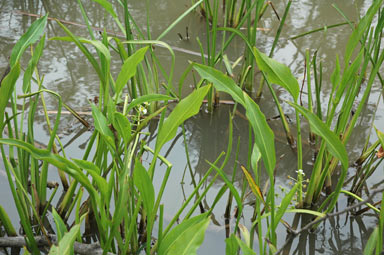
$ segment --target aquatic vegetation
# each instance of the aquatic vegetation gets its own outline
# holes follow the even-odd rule
[[[352,174],[346,145],[368,99],[375,80],[381,80],[379,72],[384,60],[384,52],[381,48],[381,38],[384,19],[381,0],[375,1],[354,29],[346,46],[343,63],[336,57],[336,64],[331,77],[331,90],[325,110],[321,101],[322,66],[318,69],[317,56],[305,51],[305,69],[307,98],[303,100],[299,82],[287,66],[272,58],[292,2],[288,0],[269,54],[264,54],[257,46],[257,24],[269,5],[276,12],[272,3],[261,0],[226,1],[197,0],[154,40],[151,35],[147,12],[146,35],[132,17],[126,0],[116,2],[124,14],[121,19],[111,3],[105,0],[96,1],[117,25],[124,38],[109,34],[105,30],[96,38],[82,1],[78,0],[78,4],[90,38],[81,37],[58,20],[54,21],[66,35],[48,38],[48,42],[59,41],[77,46],[98,78],[98,102],[90,103],[92,123],[83,119],[63,101],[61,95],[47,88],[38,64],[47,42],[45,31],[48,15],[38,18],[15,45],[10,58],[9,71],[1,81],[0,94],[0,149],[7,177],[20,220],[20,226],[25,237],[26,252],[39,255],[40,249],[37,240],[45,240],[51,254],[73,254],[79,252],[78,244],[96,241],[100,247],[84,246],[105,254],[194,254],[203,243],[206,230],[213,219],[213,211],[228,190],[228,198],[225,215],[227,221],[235,201],[236,205],[235,223],[232,229],[227,223],[225,240],[227,254],[257,254],[280,254],[293,239],[304,231],[315,228],[321,222],[364,206],[357,214],[369,209],[377,213],[379,221],[364,250],[364,254],[381,254],[384,223],[383,201],[372,203],[373,195],[384,193],[382,188],[375,189],[364,199],[361,190],[368,177],[377,169],[383,157],[375,152],[384,146],[384,136],[380,127],[376,129],[378,141],[368,148],[368,142],[359,160],[360,168],[355,175],[350,191],[344,189],[346,177]],[[165,226],[163,198],[173,166],[166,155],[162,155],[162,147],[176,137],[178,129],[182,128],[182,136],[186,141],[185,122],[199,113],[206,97],[208,111],[213,112],[221,94],[229,94],[235,105],[229,119],[227,151],[217,155],[215,162],[206,161],[208,170],[198,181],[193,179],[193,188]],[[296,152],[297,180],[281,199],[277,199],[276,171],[277,159],[274,132],[252,93],[257,92],[253,82],[256,69],[261,72],[260,93],[263,83],[267,85],[278,112],[288,141]],[[174,86],[175,53],[170,45],[160,40],[184,18],[198,7],[206,20],[206,48],[197,39],[201,49],[202,63],[192,62],[180,77],[178,91]],[[64,106],[85,126],[93,128],[82,155],[69,159],[58,133]],[[231,178],[224,172],[233,150],[233,118],[237,107],[243,109],[249,126],[248,159],[246,164],[235,161]],[[308,182],[304,181],[302,119],[309,123],[308,139],[317,152]],[[244,42],[245,60],[240,60],[242,67],[235,79],[233,68],[225,53],[236,35]],[[38,107],[42,108],[48,132],[47,144],[43,149],[35,146],[35,116]],[[296,117],[296,136],[291,131],[291,126],[275,91],[277,85],[289,94],[288,105]],[[249,193],[254,195],[252,224],[248,230],[241,222]],[[18,236],[4,208],[0,206],[0,221],[9,237]],[[218,178],[224,182],[209,208],[201,204]],[[309,215],[314,218],[298,229],[296,219],[292,226],[282,218],[288,213],[295,213],[297,218]],[[32,53],[24,73],[21,94],[15,87],[22,73],[20,61],[27,49]],[[169,51],[170,63],[167,67],[159,61],[153,46],[160,46]],[[185,96],[180,92],[188,75],[194,76],[194,88]],[[57,108],[54,120],[48,116],[46,97],[55,100]],[[335,211],[341,193],[349,196],[350,207]],[[153,131],[146,129],[149,123],[158,119],[154,146],[148,145],[148,137],[152,137]],[[49,183],[48,170],[56,168],[62,185]],[[282,225],[290,233],[285,243],[278,239],[277,230]],[[239,168],[244,179],[240,190],[234,183]],[[119,61],[118,74],[110,70],[114,57]],[[261,187],[262,172],[267,174],[267,189]],[[52,202],[60,189],[62,194],[56,207]],[[158,171],[158,163],[165,165],[165,171]],[[217,40],[219,31],[223,34],[221,44]],[[239,157],[240,139],[234,157]],[[224,64],[226,73],[222,72],[219,64]],[[221,11],[225,14],[222,22],[219,18]],[[189,149],[185,146],[189,166]],[[143,159],[144,155],[150,155],[146,163]],[[331,179],[338,173],[336,183]],[[246,33],[240,29],[246,24]],[[321,195],[325,190],[327,197]]]

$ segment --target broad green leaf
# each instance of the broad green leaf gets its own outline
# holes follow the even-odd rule
[[[119,112],[115,112],[114,114],[113,125],[115,129],[116,129],[118,133],[123,139],[125,146],[126,146],[131,137],[131,125],[127,117],[123,115],[123,114]]]
[[[43,33],[47,23],[47,20],[48,14],[33,22],[25,34],[23,34],[16,44],[12,50],[10,61],[10,66],[13,67],[20,59],[25,50],[32,44],[36,42],[40,37]]]
[[[275,225],[273,231],[276,229],[279,222],[283,216],[286,212],[289,206],[292,201],[297,189],[298,185],[298,183],[296,183],[292,188],[289,193],[285,195],[276,214],[275,219]]]
[[[92,114],[94,121],[95,128],[103,137],[106,141],[107,143],[110,147],[113,152],[114,150],[114,136],[113,132],[109,128],[107,119],[99,109],[93,104],[92,105]]]
[[[11,69],[7,76],[4,78],[0,85],[0,115],[0,137],[2,136],[4,119],[5,117],[5,111],[6,107],[14,89],[15,85],[20,73],[20,66],[18,62],[11,68]]]
[[[337,135],[330,130],[317,116],[306,109],[296,104],[289,102],[289,104],[299,111],[309,122],[311,127],[311,131],[323,138],[326,143],[328,149],[331,154],[341,162],[344,169],[348,169],[348,155],[344,146]]]
[[[256,255],[256,253],[243,241],[238,237],[236,236],[234,236],[237,242],[237,243],[241,249],[242,253],[243,252],[242,254],[247,255]]]
[[[239,245],[237,239],[236,241],[236,236],[233,234],[232,234],[225,240],[226,246],[226,255],[231,255],[238,254]]]
[[[148,95],[144,95],[139,97],[132,100],[127,107],[126,112],[128,112],[135,107],[144,103],[147,103],[155,101],[163,101],[172,100],[176,99],[167,95],[157,94],[150,94]]]
[[[376,253],[374,253],[376,246],[376,244],[378,240],[379,233],[379,229],[380,228],[376,227],[370,236],[368,240],[364,249],[364,255],[372,255]]]
[[[152,184],[151,178],[149,177],[148,173],[145,168],[141,164],[139,159],[136,159],[135,163],[134,172],[134,183],[140,192],[140,193],[143,197],[143,203],[148,215],[153,215],[151,214],[156,212],[152,212],[154,206],[155,200],[155,193],[154,188]]]
[[[73,246],[78,234],[80,231],[80,224],[76,224],[78,225],[73,226],[69,232],[65,234],[63,238],[59,241],[58,246],[54,245],[53,244],[49,252],[49,255],[70,255],[73,251]]]
[[[57,240],[60,241],[62,239],[66,232],[68,232],[67,228],[64,222],[60,216],[57,212],[53,206],[52,209],[52,215],[55,222],[56,228],[56,232]]]
[[[140,62],[143,61],[145,54],[148,50],[148,46],[138,50],[124,61],[124,64],[122,65],[121,70],[116,80],[116,95],[119,95],[122,90],[127,83],[136,73],[137,67]]]
[[[255,142],[261,154],[263,161],[265,167],[270,178],[273,178],[273,174],[276,162],[275,150],[274,139],[274,134],[272,130],[269,126],[264,115],[260,110],[258,105],[244,92],[246,115],[253,129],[255,138]]]
[[[366,14],[360,21],[357,27],[352,33],[349,39],[347,44],[344,59],[345,57],[345,66],[347,66],[354,50],[362,37],[366,32],[368,29],[371,23],[374,16],[375,15],[382,4],[383,0],[377,0],[372,3]]]
[[[298,83],[296,79],[292,74],[290,70],[287,66],[283,64],[278,62],[262,53],[256,48],[254,47],[253,52],[258,66],[260,70],[264,72],[269,82],[279,85],[286,89],[292,96],[295,102],[297,101],[299,94],[300,89]]]
[[[35,49],[32,57],[28,64],[28,66],[24,73],[23,81],[23,85],[22,92],[26,94],[29,90],[32,77],[33,73],[38,62],[42,54],[44,48],[45,42],[45,35],[43,35],[43,36],[38,44]]]
[[[212,83],[217,90],[223,92],[227,93],[231,95],[235,101],[243,105],[244,106],[245,104],[244,99],[243,92],[239,86],[229,77],[221,72],[211,67],[195,63],[193,65],[194,68],[199,74],[202,78]]]
[[[182,124],[186,120],[199,112],[202,102],[205,96],[208,92],[211,86],[204,86],[194,91],[189,95],[185,98],[180,101],[164,122],[159,133],[156,141],[156,145],[155,154],[158,154],[161,148],[164,144],[172,139],[176,134],[178,126]]]
[[[199,248],[204,240],[205,231],[208,226],[210,222],[210,218],[205,214],[203,214],[184,221],[169,232],[161,243],[159,248],[158,255],[177,255],[196,254],[197,249]]]

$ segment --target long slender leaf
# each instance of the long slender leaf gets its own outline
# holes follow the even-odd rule
[[[30,89],[30,84],[34,70],[42,54],[44,48],[45,42],[45,35],[44,35],[36,47],[32,57],[28,64],[28,66],[24,73],[23,82],[23,93],[28,93],[29,87]]]
[[[21,37],[12,50],[11,54],[10,63],[11,67],[13,67],[20,59],[22,55],[27,48],[29,46],[34,43],[40,38],[43,33],[47,23],[48,14],[33,22],[25,34]]]

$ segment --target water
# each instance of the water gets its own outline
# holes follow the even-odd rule
[[[349,1],[345,2],[331,1],[302,0],[293,2],[280,40],[275,51],[274,58],[287,65],[301,83],[303,76],[305,50],[317,51],[318,59],[323,61],[324,78],[322,98],[326,103],[330,88],[329,77],[334,68],[336,53],[342,58],[346,41],[352,30],[347,26],[330,29],[291,41],[289,37],[317,28],[345,21],[331,4],[336,4],[351,20],[355,20],[367,10],[372,1]],[[59,93],[67,104],[79,111],[89,111],[89,100],[98,95],[98,78],[79,50],[70,43],[55,41],[48,41],[39,68],[40,73],[45,75],[45,85],[50,89]],[[361,217],[352,217],[346,214],[321,224],[315,233],[306,233],[295,239],[288,254],[362,254],[362,250],[373,228],[377,223],[376,217],[370,212]],[[1,0],[0,5],[0,73],[4,71],[13,45],[35,19],[18,11],[34,14],[44,14],[49,12],[50,16],[62,20],[83,24],[82,18],[76,1],[65,0],[57,1],[11,1]],[[213,162],[221,152],[226,150],[228,133],[228,122],[231,106],[222,105],[211,115],[203,111],[185,123],[189,153],[196,181],[204,175],[208,168],[207,161]],[[185,198],[193,190],[185,156],[184,142],[179,128],[177,139],[172,143],[168,143],[161,152],[173,165],[170,182],[165,191],[164,197],[165,211],[165,224],[170,220]],[[146,8],[150,14],[149,22],[152,38],[156,38],[189,6],[191,1],[151,0],[147,7],[145,1],[131,1],[130,9],[137,23],[144,28],[146,23]],[[276,186],[289,187],[290,181],[287,176],[295,176],[296,164],[296,154],[287,144],[280,120],[272,118],[278,114],[277,110],[266,89],[259,104],[266,117],[272,119],[268,122],[276,134],[277,161],[276,176]],[[189,15],[170,32],[163,40],[171,46],[199,53],[199,46],[194,38],[199,37],[205,46],[205,20],[195,11]],[[383,105],[381,100],[375,117],[375,108],[381,89],[376,85],[373,92],[348,145],[348,151],[351,159],[357,158],[370,131],[370,125],[373,117],[375,126],[382,129],[383,125]],[[69,114],[62,117],[60,135],[69,157],[80,157],[90,134]],[[214,211],[214,216],[217,222],[208,228],[204,245],[199,249],[199,254],[225,254],[225,242],[224,213],[227,193]],[[248,124],[242,117],[243,112],[240,108],[234,123],[234,145],[240,139],[239,162],[246,165],[248,150]],[[269,8],[260,25],[271,30],[259,33],[258,46],[263,52],[269,52],[278,24],[275,16]],[[103,27],[112,32],[118,30],[111,20],[93,1],[83,1],[93,27]],[[17,213],[12,200],[4,171],[0,171],[0,203],[12,217],[14,225],[18,225]],[[190,61],[200,61],[200,57],[184,52],[176,51],[175,84]],[[228,56],[233,61],[243,54],[242,42],[234,40]],[[47,142],[47,130],[40,112],[38,118],[41,123],[36,134],[37,139],[43,143]],[[311,169],[313,153],[309,146],[304,146],[304,171]],[[47,30],[48,38],[63,35],[63,31],[54,22],[50,21]],[[203,204],[209,206],[224,183],[219,179]],[[242,223],[249,229],[251,225],[249,219],[253,212],[251,206],[246,206]],[[369,186],[381,181],[383,168],[382,164],[368,182]],[[157,47],[156,52],[163,64],[171,60],[169,52]],[[87,30],[76,25],[67,26],[78,35],[87,36]],[[236,164],[234,154],[224,170],[231,176],[233,167]],[[276,88],[276,92],[281,100],[291,100],[288,95],[282,88]],[[279,244],[283,243],[287,235],[282,226],[278,231]],[[285,5],[284,1],[273,3],[281,16]],[[294,120],[294,111],[283,102],[284,111]],[[346,197],[341,195],[338,204],[338,210],[346,207]],[[192,80],[187,80],[183,89],[184,96],[190,91]],[[53,98],[47,96],[48,108],[55,109],[56,105]],[[185,36],[186,26],[191,40],[180,40],[177,32]],[[240,189],[243,175],[238,172],[236,185]],[[161,177],[165,166],[158,166],[156,176]],[[113,65],[115,74],[119,73],[117,60]],[[55,172],[50,170],[50,179],[57,179]],[[287,222],[292,222],[291,214],[284,217]],[[371,142],[376,141],[376,136],[372,133]],[[355,173],[352,167],[348,177]],[[264,173],[263,184],[268,179]],[[155,188],[159,189],[160,183],[155,183]],[[149,142],[149,146],[154,147],[154,143]],[[150,161],[149,156],[143,162]],[[306,130],[307,124],[303,123]]]

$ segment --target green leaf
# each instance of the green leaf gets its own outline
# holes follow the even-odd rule
[[[256,253],[245,243],[239,238],[236,236],[235,235],[236,240],[242,251],[244,255],[256,255]]]
[[[139,97],[132,100],[127,107],[126,113],[127,112],[128,112],[135,107],[144,103],[147,103],[155,101],[161,101],[174,100],[175,98],[167,95],[157,94],[150,94],[148,95],[144,95]]]
[[[78,181],[84,187],[85,187],[92,197],[96,199],[97,193],[88,179],[81,171],[81,169],[75,164],[71,161],[61,156],[52,153],[46,150],[37,149],[32,145],[25,142],[14,139],[8,139],[0,138],[0,144],[4,144],[8,145],[15,146],[24,150],[31,154],[31,156],[36,159],[45,161],[50,164],[64,171]]]
[[[347,66],[354,50],[362,37],[367,30],[371,23],[374,16],[377,12],[381,5],[383,1],[384,0],[376,0],[378,1],[374,1],[368,10],[366,14],[360,21],[357,27],[352,33],[349,39],[347,44],[344,59],[345,57],[345,66]]]
[[[340,82],[340,69],[341,69],[339,60],[339,56],[337,54],[336,57],[336,66],[331,76],[332,90],[333,91],[335,91],[339,82]]]
[[[18,62],[11,68],[11,69],[7,76],[4,78],[0,85],[0,115],[0,137],[2,136],[4,119],[5,117],[5,111],[6,107],[14,89],[15,85],[20,73],[20,66]]]
[[[134,171],[134,183],[135,185],[138,189],[143,197],[144,208],[145,208],[148,214],[149,215],[153,215],[151,214],[156,212],[152,212],[154,206],[155,200],[155,193],[153,185],[148,173],[145,168],[141,164],[139,159],[136,159]]]
[[[131,137],[131,125],[127,117],[123,115],[123,114],[119,112],[115,112],[113,116],[114,116],[113,125],[116,130],[117,130],[118,134],[122,136],[125,146],[126,146]]]
[[[25,34],[23,34],[16,44],[12,50],[10,61],[10,66],[13,67],[20,59],[25,50],[32,44],[36,42],[40,37],[43,33],[47,23],[47,20],[48,14],[33,22]]]
[[[258,66],[260,70],[264,72],[269,82],[279,85],[286,89],[292,96],[295,102],[297,101],[299,94],[300,89],[298,83],[296,79],[292,74],[290,69],[284,64],[278,62],[262,53],[256,48],[254,48],[253,52]]]
[[[56,21],[69,37],[56,37],[48,39],[50,40],[59,40],[70,41],[74,42],[83,53],[94,68],[100,79],[103,83],[105,79],[103,75],[99,65],[96,60],[93,56],[80,40],[77,36],[76,36],[67,28],[59,21],[57,19]]]
[[[238,253],[239,245],[237,239],[236,241],[236,236],[233,234],[231,234],[230,237],[225,240],[226,246],[226,255],[231,255],[236,254]]]
[[[202,102],[205,96],[208,92],[211,86],[204,86],[194,91],[189,95],[185,98],[180,101],[164,122],[160,130],[156,141],[156,145],[155,154],[158,154],[161,148],[164,144],[172,139],[176,134],[178,126],[182,124],[186,120],[199,112]]]
[[[253,128],[255,135],[256,144],[262,156],[264,164],[265,165],[270,176],[273,175],[275,164],[274,135],[271,129],[268,125],[264,116],[255,102],[235,84],[235,82],[230,78],[214,68],[198,64],[193,64],[194,67],[200,75],[203,78],[211,82],[218,91],[226,92],[232,96],[234,100],[243,105],[247,111],[247,116]]]
[[[2,206],[0,204],[0,221],[4,229],[8,236],[17,236],[17,233],[15,229],[12,224],[12,222],[8,215]]]
[[[112,15],[112,17],[117,18],[117,15],[113,8],[112,4],[109,1],[105,0],[91,0],[101,5],[108,13]]]
[[[123,88],[127,83],[136,73],[137,67],[140,62],[144,59],[145,54],[148,50],[148,46],[138,50],[124,61],[124,64],[122,65],[121,70],[117,78],[116,83],[116,95],[119,95]]]
[[[95,40],[90,40],[85,38],[79,37],[74,36],[76,35],[70,34],[70,36],[66,37],[53,37],[48,40],[57,40],[62,41],[73,42],[77,43],[78,42],[83,43],[90,44],[96,48],[100,53],[102,53],[109,63],[111,59],[111,57],[110,53],[108,49],[101,41]]]
[[[66,233],[62,239],[58,244],[58,246],[54,245],[50,248],[49,255],[71,255],[73,252],[73,246],[78,234],[80,231],[80,225],[78,224],[71,228],[71,230],[67,233]]]
[[[223,92],[227,93],[231,95],[235,101],[245,106],[243,92],[239,86],[229,77],[221,72],[211,67],[195,63],[193,65],[194,68],[199,74],[202,78],[212,83],[217,90]]]
[[[368,240],[364,249],[364,255],[373,255],[376,247],[376,244],[378,240],[379,233],[379,229],[380,228],[376,227],[370,236]]]
[[[299,111],[309,122],[311,127],[311,131],[320,136],[325,140],[328,149],[331,154],[336,158],[340,160],[344,169],[348,169],[348,156],[345,147],[340,140],[338,136],[329,129],[316,115],[304,108],[294,103],[289,102],[289,104]]]
[[[56,232],[57,240],[60,241],[62,239],[66,232],[68,232],[67,228],[64,222],[60,216],[57,212],[53,206],[52,208],[52,215],[56,225]]]
[[[244,92],[246,115],[253,129],[255,138],[255,142],[261,154],[263,161],[265,167],[270,178],[273,178],[273,174],[276,162],[275,150],[274,139],[274,134],[272,130],[269,126],[264,115],[260,110],[258,105]]]
[[[96,183],[98,188],[101,193],[103,198],[106,199],[108,194],[108,184],[106,180],[101,176],[101,170],[96,165],[91,162],[83,160],[76,159],[72,159],[77,165],[80,169],[81,168],[88,172],[87,173],[91,175],[93,179]]]
[[[296,183],[292,188],[289,193],[285,195],[276,214],[275,219],[275,225],[273,231],[276,229],[279,222],[283,216],[286,212],[288,207],[292,201],[293,200],[293,196],[296,194],[297,186],[298,188],[298,183]]]
[[[114,150],[114,136],[113,132],[109,128],[107,119],[99,109],[93,103],[92,105],[92,115],[94,119],[94,122],[95,128],[102,136],[103,137],[113,153]]]
[[[247,255],[256,255],[256,253],[244,242],[234,234],[231,234],[230,237],[225,240],[226,244],[226,255],[229,255],[238,254],[238,251],[239,247],[241,248],[242,252],[242,254]]]
[[[31,59],[28,64],[28,66],[24,73],[23,81],[23,85],[22,92],[26,94],[29,90],[30,86],[30,82],[32,78],[33,73],[42,54],[44,48],[45,42],[45,35],[44,35],[36,47],[33,53],[33,55]]]
[[[210,217],[207,217],[207,214],[202,214],[184,221],[180,224],[171,230],[165,237],[161,243],[158,252],[159,255],[173,255],[196,254],[197,250],[201,245],[204,240],[204,233],[210,222]]]

